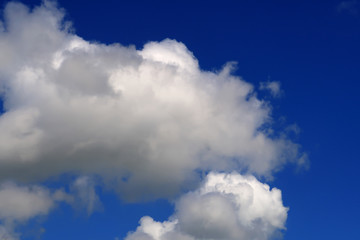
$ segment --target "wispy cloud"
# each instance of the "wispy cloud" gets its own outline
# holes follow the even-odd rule
[[[270,94],[274,97],[280,97],[282,94],[280,82],[276,81],[269,81],[265,82],[261,82],[260,85],[260,90],[266,90],[270,91]]]
[[[58,202],[66,202],[69,197],[66,193],[61,190],[52,191],[44,187],[36,185],[25,186],[21,186],[11,182],[7,182],[0,185],[0,239],[17,239],[19,235],[14,230],[18,224],[22,224],[33,218],[40,216],[45,216],[55,207]]]
[[[89,215],[90,216],[94,211],[102,209],[102,205],[98,196],[95,189],[95,184],[93,180],[89,177],[87,176],[82,176],[78,178],[71,184],[70,188],[71,196],[72,198],[70,203],[76,208],[80,210],[85,210],[88,216]]]
[[[344,1],[340,2],[337,6],[337,11],[340,13],[345,13],[353,15],[358,15],[359,11],[359,4],[357,0],[353,0],[349,1]]]

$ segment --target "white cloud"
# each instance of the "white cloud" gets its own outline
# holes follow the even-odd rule
[[[64,29],[62,22],[63,13],[48,3],[31,11],[20,3],[9,3],[5,10],[4,30],[0,36],[0,73],[0,83],[6,112],[0,116],[0,179],[44,180],[51,176],[72,172],[88,175],[95,174],[102,176],[108,184],[116,182],[113,186],[125,198],[131,199],[164,197],[176,195],[184,187],[192,188],[198,180],[197,171],[247,169],[251,173],[269,176],[286,162],[301,159],[298,146],[285,138],[269,136],[270,131],[263,126],[271,120],[271,112],[267,105],[254,94],[252,85],[231,74],[231,63],[219,72],[210,72],[199,69],[197,60],[184,44],[170,39],[159,42],[149,42],[141,50],[116,44],[106,45],[88,42]]]
[[[80,176],[69,186],[69,194],[61,190],[53,191],[40,186],[20,186],[13,183],[0,184],[0,237],[17,239],[19,235],[14,232],[14,222],[25,222],[34,217],[47,215],[57,202],[65,202],[77,208],[84,207],[88,215],[102,207],[95,189],[95,182],[89,176],[98,176],[108,188],[115,189],[124,199],[137,201],[163,197],[175,197],[185,191],[191,191],[178,199],[175,212],[166,222],[158,222],[149,217],[143,217],[136,231],[128,235],[127,240],[149,239],[153,240],[238,239],[252,239],[265,240],[284,228],[288,209],[282,205],[281,191],[259,182],[249,175],[215,173],[236,171],[268,177],[288,162],[306,165],[306,154],[301,153],[300,146],[287,138],[286,132],[273,134],[270,104],[256,97],[253,85],[232,74],[233,63],[226,64],[219,72],[200,70],[197,59],[183,43],[169,39],[145,44],[141,50],[132,46],[126,47],[119,44],[107,45],[89,42],[67,30],[68,23],[63,23],[63,11],[56,8],[53,3],[45,1],[43,5],[31,10],[19,3],[9,3],[4,12],[4,20],[0,25],[0,91],[5,111],[0,117],[0,182],[10,180],[26,182],[38,182],[66,173]],[[275,97],[281,94],[279,82],[262,83],[260,88],[269,90]],[[204,172],[210,172],[200,188],[196,189]]]
[[[269,81],[265,82],[261,82],[260,85],[260,90],[269,90],[272,96],[275,97],[280,97],[282,93],[280,86],[280,82],[276,81]]]
[[[261,183],[252,176],[243,176],[237,173],[226,174],[222,173],[210,173],[207,177],[202,186],[197,190],[184,195],[176,202],[176,212],[166,222],[156,222],[150,217],[143,217],[140,221],[140,225],[135,232],[129,233],[126,240],[138,240],[142,239],[155,240],[180,239],[178,240],[213,239],[231,240],[240,239],[255,239],[262,240],[269,239],[280,230],[285,229],[285,224],[288,208],[284,207],[282,202],[281,191],[275,188],[271,189],[268,185]]]

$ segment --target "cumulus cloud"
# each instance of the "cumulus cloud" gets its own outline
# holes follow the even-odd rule
[[[278,137],[269,135],[271,114],[268,104],[256,97],[252,85],[231,73],[232,64],[225,65],[222,70],[215,72],[201,70],[196,59],[183,43],[168,39],[158,42],[148,42],[140,51],[132,46],[126,47],[119,44],[105,45],[86,41],[69,31],[63,21],[63,12],[47,1],[42,5],[31,10],[19,3],[10,3],[6,5],[0,38],[0,87],[5,111],[0,117],[0,179],[11,179],[23,181],[39,181],[68,172],[84,175],[99,175],[125,198],[132,200],[173,196],[182,190],[194,187],[199,180],[199,172],[213,170],[221,171],[238,170],[265,176],[269,176],[288,161],[297,162],[301,157],[299,146],[282,135]]]
[[[288,209],[282,205],[281,191],[259,182],[253,175],[269,177],[289,161],[303,166],[307,155],[301,153],[299,145],[287,138],[287,130],[273,134],[270,104],[258,98],[253,85],[232,74],[234,63],[227,63],[218,71],[207,71],[200,69],[197,59],[183,43],[169,39],[158,42],[149,42],[140,49],[118,44],[107,45],[85,41],[68,29],[69,24],[63,21],[64,12],[58,9],[54,3],[46,1],[40,6],[30,9],[22,4],[11,2],[6,5],[0,28],[0,90],[4,111],[0,116],[0,182],[7,182],[0,185],[0,238],[17,239],[13,224],[48,214],[58,202],[65,202],[77,208],[83,207],[88,215],[102,207],[95,189],[96,184],[91,176],[95,176],[103,182],[106,188],[117,191],[123,199],[136,201],[165,197],[177,197],[174,214],[167,221],[158,222],[150,217],[143,217],[136,231],[128,234],[127,240],[149,239],[153,240],[238,239],[252,239],[265,240],[284,229]],[[46,180],[64,174],[76,175],[75,181],[69,184],[69,192],[50,190],[39,185],[22,185]],[[267,82],[261,84],[260,89],[268,89],[276,98],[281,92],[279,82]],[[209,172],[208,176],[199,187],[203,175]],[[22,182],[20,186],[6,181]]]
[[[175,239],[179,240],[212,239],[232,240],[239,239],[255,239],[262,240],[269,239],[281,230],[285,228],[285,224],[288,208],[284,207],[282,202],[281,191],[275,188],[272,189],[267,185],[260,182],[253,176],[243,176],[237,173],[228,174],[211,172],[207,177],[201,187],[195,191],[183,195],[176,203],[176,210],[173,216],[170,217],[168,221],[162,222],[155,221],[147,215],[140,220],[140,225],[135,232],[129,233],[125,240],[160,240]]]

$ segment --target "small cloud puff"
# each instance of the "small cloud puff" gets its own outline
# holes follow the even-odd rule
[[[269,81],[265,82],[261,82],[260,85],[260,90],[266,90],[270,91],[271,95],[274,97],[279,97],[283,94],[282,93],[280,85],[280,82],[276,81]]]

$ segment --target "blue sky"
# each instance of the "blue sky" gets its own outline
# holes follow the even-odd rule
[[[231,174],[234,179],[239,177],[233,171],[255,175],[261,182],[282,190],[282,204],[289,209],[284,226],[272,226],[270,232],[281,230],[284,239],[356,239],[360,198],[357,173],[360,165],[357,148],[359,132],[359,98],[358,91],[360,75],[360,1],[210,1],[205,4],[200,1],[58,1],[58,5],[65,14],[65,20],[72,23],[72,31],[53,29],[41,21],[43,14],[29,26],[26,21],[16,21],[22,17],[18,8],[12,11],[13,22],[19,22],[12,36],[9,25],[10,20],[2,19],[7,30],[1,32],[2,39],[13,39],[0,47],[9,57],[0,58],[0,77],[4,109],[0,126],[5,133],[0,141],[4,147],[0,148],[0,183],[0,202],[7,197],[2,192],[11,189],[30,195],[41,192],[54,204],[47,208],[42,206],[32,214],[6,212],[0,207],[0,221],[8,235],[20,239],[124,239],[130,231],[136,231],[142,216],[149,216],[160,222],[176,219],[180,220],[180,227],[176,224],[176,234],[196,234],[187,228],[186,202],[192,195],[185,195],[190,191],[196,194],[207,173],[212,171]],[[168,88],[180,97],[171,100],[160,90],[166,104],[153,101],[142,118],[126,118],[133,106],[140,106],[147,98],[134,90],[129,107],[114,108],[120,111],[107,119],[108,109],[102,107],[105,102],[84,103],[84,99],[77,101],[82,94],[107,94],[101,82],[103,72],[114,71],[106,62],[137,62],[136,49],[144,59],[172,66],[163,73],[166,79],[193,79],[187,72],[173,75],[173,61],[178,69],[184,66],[192,73],[194,65],[200,72],[195,84],[189,86],[182,82]],[[221,132],[189,138],[189,146],[182,144],[187,135],[174,133],[176,140],[157,135],[155,143],[169,151],[150,152],[159,154],[159,162],[168,161],[167,156],[173,156],[175,150],[207,145],[207,156],[202,148],[189,152],[189,162],[179,164],[179,169],[172,169],[182,158],[181,154],[169,165],[151,165],[145,156],[135,168],[131,163],[132,156],[142,158],[129,150],[138,145],[148,147],[140,140],[147,137],[146,127],[166,122],[177,125],[181,132],[197,132],[191,119],[201,108],[180,105],[190,99],[200,100],[206,85],[202,79],[232,79],[233,75],[242,84],[233,86],[240,92],[244,89],[255,99],[264,101],[262,108],[255,107],[256,103],[238,103],[224,97],[227,88],[219,83],[220,90],[213,90],[217,95],[202,104],[218,105],[223,117],[212,122],[211,114],[207,117],[209,128],[200,129],[202,133],[214,126],[229,126],[236,130],[226,135]],[[57,49],[70,35],[82,38],[85,42],[78,43],[85,52],[63,55],[72,59],[67,70],[53,77],[40,60]],[[53,88],[47,88],[46,79],[64,80],[75,75],[73,82],[66,80],[58,89],[76,89],[76,95],[71,90],[57,99],[74,99],[68,110],[41,102],[50,101]],[[113,89],[117,95],[133,87],[120,79],[133,79],[134,75],[125,75],[126,70],[115,73]],[[241,136],[243,126],[253,133],[264,134],[266,142],[260,150],[248,139]],[[162,119],[161,111],[176,115],[177,111],[167,110],[166,106],[183,106],[188,115],[180,113],[175,120]],[[35,134],[29,139],[13,137],[12,132],[19,126]],[[52,38],[36,45],[27,29],[39,36],[42,31]],[[249,116],[250,122],[236,124],[230,112]],[[225,64],[233,61],[238,63],[230,75],[220,75]],[[136,132],[122,130],[118,125],[139,121]],[[272,235],[257,236],[244,227],[244,238],[271,239]],[[71,152],[70,144],[77,144],[77,139],[84,142],[78,148],[86,148],[84,152]],[[273,96],[267,87],[272,81],[282,89]],[[104,62],[104,66],[95,64],[94,70],[88,68],[86,59]],[[40,1],[21,1],[30,9],[41,5]],[[170,172],[155,181],[158,166]],[[21,79],[30,79],[35,75],[45,81],[21,83]],[[184,59],[167,61],[174,51]],[[46,10],[56,16],[58,9],[52,6]],[[116,46],[102,49],[115,43],[125,46],[121,51]],[[29,127],[21,121],[23,115],[26,121],[35,122]],[[118,158],[125,158],[115,167],[111,164]],[[20,72],[23,66],[32,67],[28,72]],[[94,163],[103,155],[105,164]],[[13,116],[5,113],[18,111],[28,109]],[[11,126],[12,118],[19,121],[19,125]],[[97,46],[93,53],[87,42]],[[162,64],[151,69],[155,75]],[[53,117],[52,109],[63,117]],[[239,151],[240,145],[252,150]],[[138,176],[134,182],[129,181],[132,175]],[[224,125],[213,125],[217,121],[224,121]],[[216,136],[212,142],[203,138]],[[139,78],[137,84],[148,85]],[[308,162],[302,162],[303,156],[308,156]],[[2,10],[8,1],[1,1]],[[191,56],[190,51],[197,60],[200,68]],[[95,114],[85,110],[93,107]],[[44,136],[49,142],[37,140]],[[117,143],[106,145],[108,139]],[[40,186],[41,190],[34,190],[33,185]],[[117,131],[127,137],[117,137]],[[297,151],[294,157],[288,151]],[[44,71],[42,76],[36,68]],[[75,154],[69,158],[68,151]],[[134,83],[134,89],[141,88]],[[286,211],[279,205],[279,211]],[[99,131],[88,130],[96,127]],[[155,90],[160,85],[152,85]],[[39,152],[31,153],[39,147]],[[42,30],[43,25],[50,28]],[[46,161],[53,158],[55,162]]]

